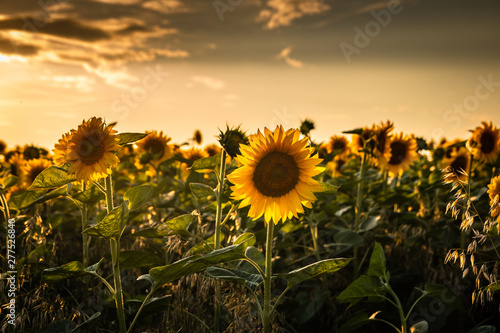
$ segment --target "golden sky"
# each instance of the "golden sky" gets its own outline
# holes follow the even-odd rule
[[[500,126],[500,3],[494,0],[474,1],[450,0],[375,1],[291,0],[43,0],[37,1],[17,0],[1,3],[0,20],[0,137],[10,145],[32,143],[51,148],[61,135],[91,116],[102,116],[109,122],[117,121],[118,132],[131,131],[162,130],[176,142],[182,142],[191,137],[195,129],[201,129],[207,141],[211,141],[225,125],[240,125],[250,133],[266,126],[297,127],[305,117],[315,120],[316,128],[311,134],[315,141],[324,140],[343,131],[389,119],[395,122],[395,132],[403,131],[428,138],[451,137],[468,138],[468,131],[486,120]]]

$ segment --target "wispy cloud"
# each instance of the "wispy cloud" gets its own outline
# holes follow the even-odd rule
[[[294,59],[289,56],[292,50],[292,48],[293,47],[289,46],[285,48],[284,48],[277,57],[278,59],[282,59],[290,66],[294,68],[301,68],[305,65],[300,60]]]
[[[215,90],[225,89],[225,83],[221,80],[207,76],[193,76],[192,78],[192,82],[199,84],[201,84],[208,88]]]
[[[300,0],[268,0],[266,4],[267,8],[261,10],[257,18],[258,22],[265,21],[265,28],[271,30],[283,26],[290,26],[294,20],[301,18],[306,15],[312,15],[322,13],[328,11],[331,7],[323,0],[310,0],[306,1]]]

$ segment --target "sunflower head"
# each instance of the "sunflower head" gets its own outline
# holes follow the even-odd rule
[[[200,130],[195,130],[194,134],[193,135],[193,141],[195,142],[199,145],[201,144],[203,140],[203,136]]]
[[[450,175],[445,177],[451,181],[460,179],[464,181],[469,173],[470,154],[466,147],[459,147],[458,150],[452,151],[450,158],[443,158],[443,165],[449,174]]]
[[[0,155],[2,155],[6,153],[7,149],[7,145],[5,141],[1,140],[0,141]]]
[[[40,152],[39,148],[33,145],[25,145],[23,149],[23,158],[26,160],[36,159],[40,158]]]
[[[117,143],[118,137],[112,125],[107,126],[104,121],[100,118],[93,117],[79,125],[77,130],[73,131],[68,144],[69,151],[66,156],[66,160],[71,165],[67,173],[76,175],[77,180],[90,181],[99,179],[105,177],[111,173],[111,167],[119,163],[116,154],[121,148]]]
[[[145,165],[150,162],[157,166],[158,165],[172,156],[172,149],[168,142],[172,139],[164,135],[162,131],[161,132],[154,131],[149,133],[149,135],[137,142],[138,153],[139,157],[139,164]]]
[[[302,121],[300,128],[300,133],[306,136],[308,136],[311,130],[315,129],[315,125],[313,121],[310,119],[306,118],[306,119]]]
[[[499,176],[492,178],[490,183],[488,186],[488,192],[490,200],[490,213],[492,217],[499,216],[497,219],[500,219],[500,176]]]
[[[500,149],[500,130],[492,125],[492,123],[482,122],[482,126],[477,127],[473,132],[471,138],[467,142],[467,146],[476,160],[487,162],[490,163],[494,163],[498,156]]]
[[[54,154],[53,156],[53,160],[54,164],[59,165],[63,165],[69,163],[67,159],[67,155],[69,154],[69,141],[71,137],[71,133],[67,133],[63,134],[61,139],[58,140],[58,143],[56,143],[53,150],[52,150]]]
[[[204,158],[209,156],[207,152],[203,150],[196,148],[192,148],[190,149],[181,151],[182,156],[187,160],[188,167],[191,167],[194,162],[199,159]]]
[[[28,187],[32,184],[35,179],[42,171],[51,166],[51,162],[49,160],[45,159],[41,158],[43,159],[33,159],[28,161],[25,170],[25,176],[24,180],[27,187]]]
[[[240,146],[241,154],[235,158],[241,166],[227,176],[232,185],[232,197],[237,200],[241,200],[240,207],[250,206],[248,214],[254,220],[264,215],[265,220],[268,224],[272,220],[276,223],[283,221],[304,212],[303,206],[311,208],[316,198],[313,192],[321,191],[321,186],[313,177],[322,172],[324,168],[316,166],[323,160],[311,155],[314,151],[313,147],[308,147],[308,137],[300,139],[300,131],[295,129],[284,130],[281,125],[272,132],[265,127],[264,133],[259,132],[249,137],[249,144]]]
[[[394,126],[393,123],[388,120],[385,124],[383,121],[380,125],[374,127],[374,140],[375,140],[373,152],[375,156],[378,165],[385,165],[390,158],[391,154],[390,149],[391,136],[391,132]]]
[[[214,144],[210,144],[206,146],[205,145],[204,149],[208,156],[214,156],[220,153],[221,149],[218,145]]]
[[[390,141],[389,147],[390,149],[390,156],[384,163],[382,167],[387,169],[391,175],[397,175],[409,169],[411,164],[417,159],[417,144],[415,139],[406,135],[400,133],[395,135],[394,135]]]
[[[327,148],[328,153],[335,153],[336,156],[345,156],[349,154],[350,152],[349,142],[345,136],[341,136],[335,135],[330,138]]]
[[[219,135],[218,140],[221,145],[230,157],[233,158],[240,153],[240,144],[248,144],[248,139],[245,133],[241,131],[240,126],[236,128],[231,128],[231,130],[228,126],[225,132],[220,131]]]
[[[351,144],[351,149],[354,153],[359,155],[363,149],[368,148],[367,145],[369,141],[370,143],[373,135],[373,131],[372,128],[367,127],[363,127],[361,133],[359,134],[354,134],[352,135]]]

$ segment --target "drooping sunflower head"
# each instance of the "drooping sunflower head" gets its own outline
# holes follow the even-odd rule
[[[488,192],[490,200],[490,213],[492,217],[499,216],[497,219],[500,219],[500,176],[499,176],[492,178],[490,183],[488,186]]]
[[[248,144],[248,138],[245,133],[241,130],[239,125],[237,128],[229,128],[229,126],[226,126],[227,128],[225,132],[220,131],[219,135],[218,140],[221,145],[230,157],[233,158],[240,153],[240,144]]]
[[[331,137],[329,142],[327,146],[327,151],[330,153],[335,152],[337,157],[338,156],[344,156],[349,154],[350,152],[349,142],[345,136],[341,136],[335,135]]]
[[[265,127],[263,134],[259,131],[249,138],[249,144],[240,146],[241,154],[235,158],[241,166],[227,176],[232,185],[232,197],[237,200],[241,200],[240,207],[250,206],[248,215],[256,219],[264,215],[265,220],[268,224],[272,220],[276,223],[283,221],[304,212],[303,206],[311,208],[316,198],[313,192],[321,191],[321,185],[313,178],[325,169],[317,166],[322,160],[312,155],[315,149],[308,146],[308,137],[300,139],[300,131],[295,129],[284,130],[281,125],[272,132]]]
[[[214,144],[210,144],[206,146],[205,145],[204,149],[208,156],[214,156],[220,153],[221,149],[218,145]]]
[[[71,137],[71,133],[68,132],[63,134],[61,139],[58,140],[58,143],[56,143],[53,150],[52,150],[54,154],[52,158],[55,165],[63,165],[69,163],[67,159],[70,150],[69,149],[69,141]]]
[[[376,159],[378,165],[385,165],[391,156],[390,146],[391,140],[391,132],[394,126],[393,123],[388,120],[385,124],[383,121],[380,125],[374,127],[374,139],[375,141],[373,153],[375,155]]]
[[[466,147],[459,147],[458,150],[452,152],[450,158],[444,158],[442,163],[444,168],[450,175],[445,178],[450,181],[459,179],[464,181],[469,173],[470,154]]]
[[[409,169],[411,165],[418,157],[417,152],[417,144],[415,139],[406,135],[401,133],[394,135],[390,141],[389,147],[390,149],[390,156],[389,158],[382,167],[387,169],[391,175],[397,175]]]
[[[66,160],[71,165],[67,173],[76,175],[77,180],[90,181],[96,180],[105,177],[111,173],[111,167],[116,165],[119,161],[115,153],[119,151],[121,147],[117,144],[118,138],[112,125],[107,126],[104,121],[100,118],[93,117],[79,125],[77,130],[73,131],[68,145],[69,151],[66,156]]]
[[[199,145],[201,144],[203,140],[203,136],[200,130],[195,130],[194,134],[193,135],[193,141]]]
[[[363,127],[362,129],[362,133],[360,134],[354,134],[352,135],[351,144],[351,150],[356,154],[361,154],[361,150],[365,148],[366,143],[371,139],[373,134],[373,130],[371,128],[367,127]]]
[[[49,160],[41,158],[42,159],[33,159],[28,161],[25,170],[25,176],[24,181],[27,187],[31,186],[31,185],[35,179],[42,171],[51,166],[51,162]]]
[[[492,123],[482,122],[482,126],[478,126],[473,132],[471,138],[467,142],[467,146],[476,160],[492,163],[495,162],[498,156],[500,149],[500,130],[496,127],[494,127]]]

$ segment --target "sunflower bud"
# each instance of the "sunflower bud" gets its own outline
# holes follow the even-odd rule
[[[302,135],[308,136],[311,130],[313,130],[315,127],[314,122],[311,120],[306,118],[306,119],[302,121],[302,123],[300,127],[300,131]]]
[[[248,139],[244,132],[241,131],[240,126],[236,127],[238,128],[233,129],[227,128],[225,132],[220,131],[219,135],[218,140],[221,145],[230,157],[234,158],[238,154],[240,153],[239,148],[240,144],[248,144]]]
[[[203,138],[202,134],[200,130],[195,130],[194,134],[193,135],[193,139],[197,144],[201,144],[203,140]]]

